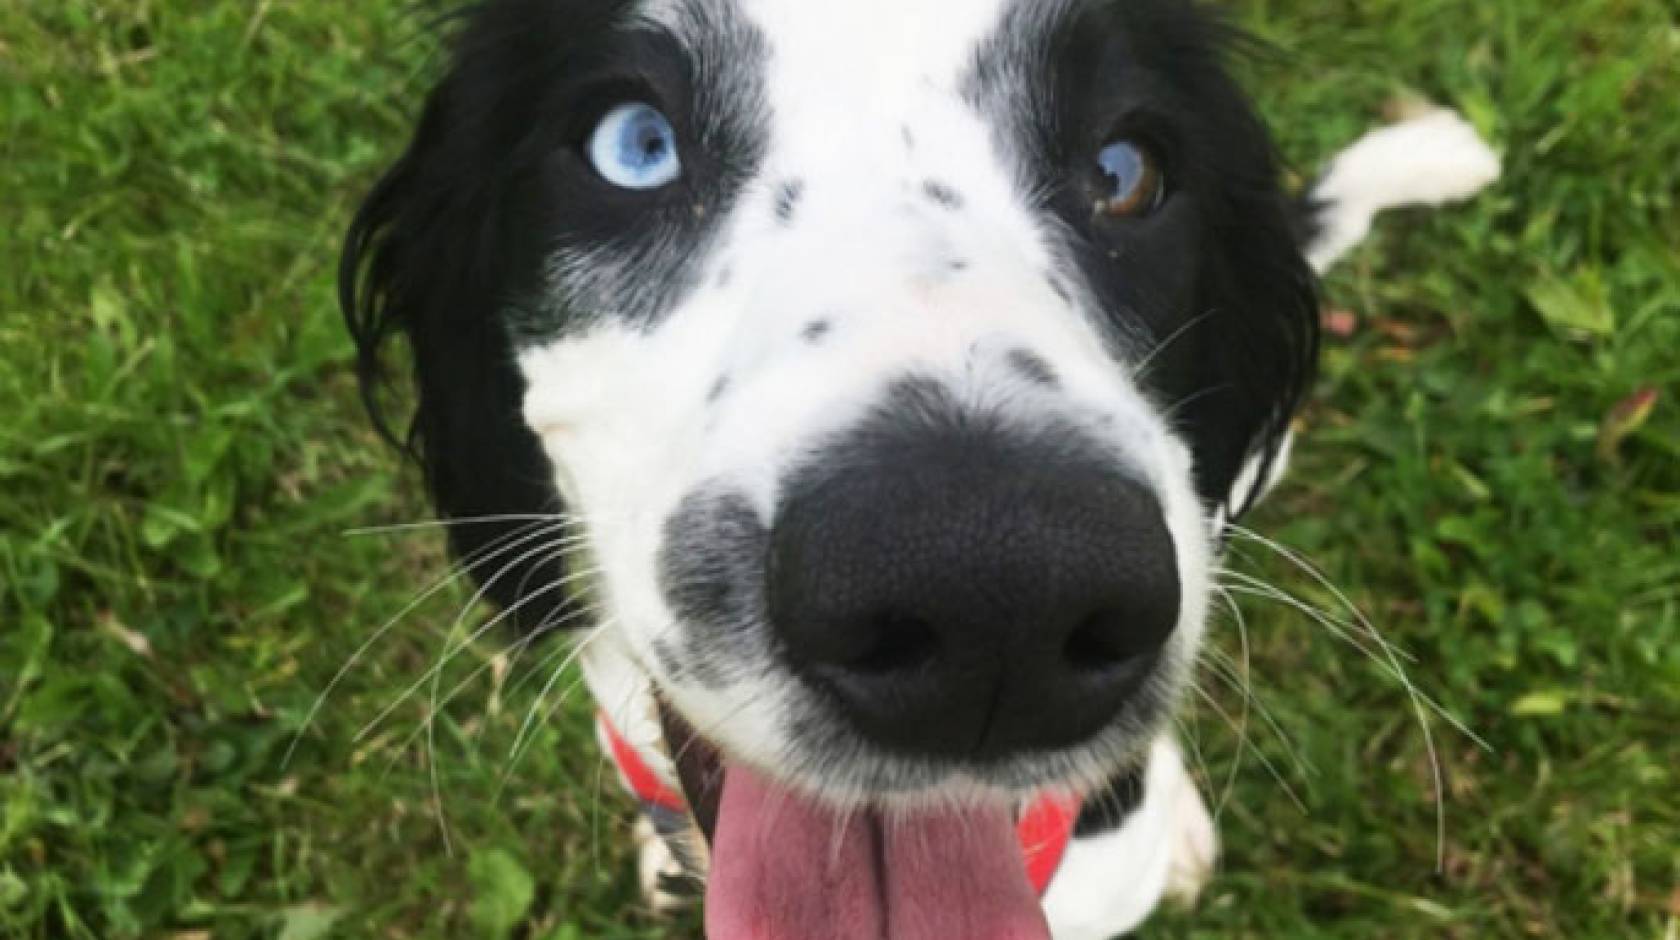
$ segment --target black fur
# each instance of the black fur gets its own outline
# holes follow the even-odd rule
[[[1107,784],[1094,793],[1087,795],[1076,821],[1074,832],[1075,837],[1091,837],[1110,832],[1122,826],[1142,803],[1145,796],[1145,767],[1137,766],[1125,770],[1111,778]]]

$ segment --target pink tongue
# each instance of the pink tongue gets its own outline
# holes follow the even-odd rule
[[[740,766],[726,770],[713,844],[706,902],[706,930],[709,940],[1001,940],[1049,940],[1049,931],[1027,875],[1012,819],[1005,810],[946,811],[888,821],[869,813],[854,813],[845,818]]]

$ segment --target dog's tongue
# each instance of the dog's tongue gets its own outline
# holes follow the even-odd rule
[[[1005,810],[945,811],[887,821],[870,813],[839,814],[773,783],[742,766],[731,766],[725,771],[706,897],[706,932],[710,940],[1049,940],[1048,928],[1026,873],[1013,822]]]

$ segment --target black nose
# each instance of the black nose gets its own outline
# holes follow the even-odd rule
[[[1180,598],[1174,546],[1156,497],[1096,447],[1079,444],[1070,428],[1057,440],[973,428],[904,435],[871,435],[832,448],[816,469],[798,473],[788,485],[772,534],[769,604],[772,624],[794,668],[829,695],[864,736],[898,753],[986,759],[1080,743],[1108,726],[1145,685],[1177,620]]]

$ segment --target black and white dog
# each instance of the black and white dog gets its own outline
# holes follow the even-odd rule
[[[1441,111],[1375,133],[1341,156],[1303,201],[1286,197],[1266,131],[1220,62],[1229,31],[1183,0],[487,0],[461,13],[450,69],[428,100],[413,143],[368,199],[348,239],[342,293],[373,402],[386,340],[407,335],[419,394],[412,441],[459,556],[493,575],[482,587],[529,631],[576,630],[604,741],[647,811],[642,877],[658,904],[681,872],[703,881],[712,938],[1104,938],[1131,929],[1167,894],[1193,895],[1216,855],[1212,824],[1166,728],[1197,657],[1221,533],[1282,470],[1291,418],[1311,380],[1319,327],[1314,273],[1360,239],[1380,208],[1464,198],[1496,178],[1499,162],[1460,118]]]

